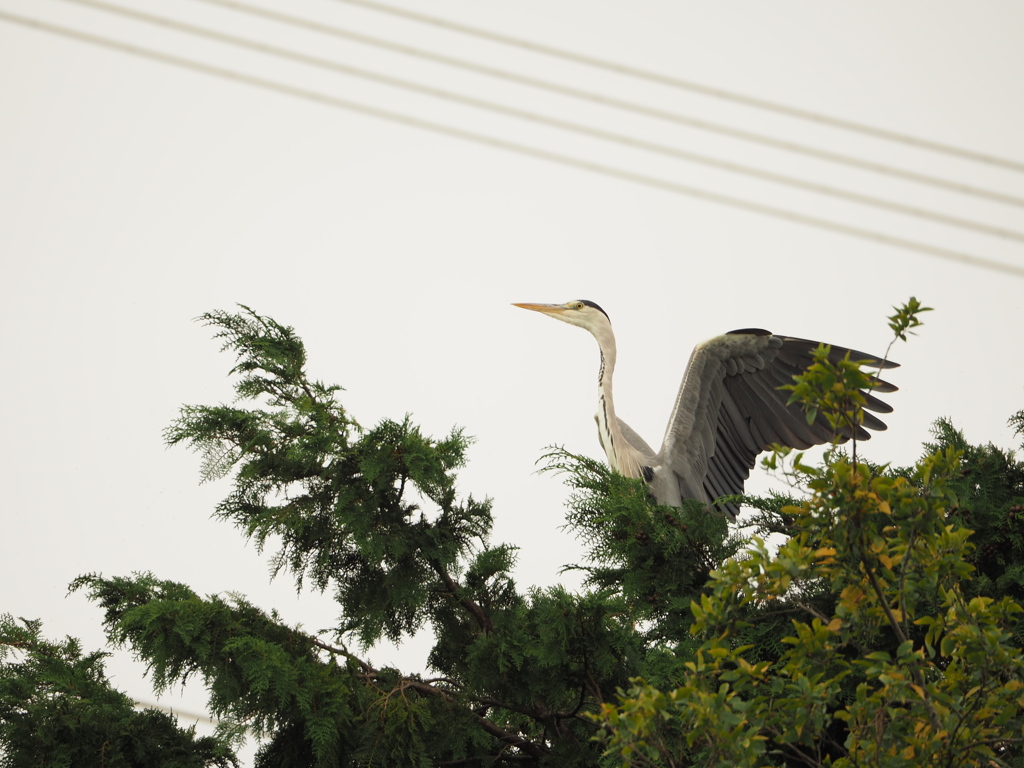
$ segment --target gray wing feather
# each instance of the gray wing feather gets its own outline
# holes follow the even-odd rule
[[[617,419],[620,431],[624,439],[629,443],[638,451],[644,454],[648,459],[653,461],[655,454],[654,450],[647,444],[645,440],[636,433],[630,426],[620,419]]]
[[[832,440],[835,432],[821,413],[810,425],[800,405],[788,405],[789,391],[778,389],[808,368],[819,342],[792,337],[776,336],[760,329],[746,329],[714,338],[698,346],[691,355],[661,449],[654,460],[675,473],[682,498],[694,498],[708,503],[721,495],[740,494],[758,455],[774,442],[802,450]],[[894,368],[898,365],[861,352],[832,346],[828,358],[836,363],[848,354],[852,360],[871,361],[869,367]],[[870,413],[864,413],[863,425],[854,431],[840,431],[839,439],[846,440],[855,433],[858,440],[868,440],[871,430],[885,430],[885,423]],[[865,393],[868,410],[888,414],[893,408],[870,393]],[[898,388],[887,382],[879,381],[873,393],[891,393]],[[646,444],[630,430],[625,436],[646,448]],[[735,505],[727,505],[726,511],[734,517],[739,511]]]

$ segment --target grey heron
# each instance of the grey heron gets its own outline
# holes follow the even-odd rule
[[[682,499],[695,499],[707,504],[722,496],[741,493],[757,456],[775,442],[798,450],[832,441],[836,433],[821,414],[809,425],[801,405],[788,405],[789,391],[779,389],[811,365],[818,342],[775,334],[761,329],[742,329],[721,335],[697,345],[691,355],[669,420],[661,448],[657,453],[615,413],[612,385],[617,349],[608,313],[592,301],[575,300],[562,304],[517,303],[513,306],[538,312],[589,331],[597,341],[600,352],[597,422],[600,442],[613,469],[627,477],[645,478],[657,503],[681,507]],[[829,358],[836,362],[849,353],[854,360],[871,361],[871,367],[894,368],[897,364],[854,350],[832,346]],[[885,423],[865,410],[861,428],[838,435],[842,438],[869,439],[869,430],[885,430]],[[866,409],[879,413],[891,413],[892,407],[865,391]],[[727,503],[720,508],[734,520],[739,511],[737,504]],[[897,387],[877,380],[874,392],[893,392]]]

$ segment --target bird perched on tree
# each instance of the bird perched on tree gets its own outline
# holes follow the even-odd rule
[[[597,421],[599,438],[611,468],[628,477],[645,478],[657,503],[681,507],[682,499],[696,499],[707,504],[722,496],[741,493],[757,456],[774,443],[802,450],[835,439],[835,431],[821,414],[809,425],[800,404],[788,405],[789,391],[778,389],[811,366],[818,342],[778,335],[759,329],[736,330],[703,342],[693,350],[677,396],[660,451],[656,452],[615,413],[611,382],[616,362],[616,344],[608,314],[592,301],[576,300],[563,304],[514,304],[588,330],[596,339],[600,350]],[[868,361],[872,367],[893,368],[898,364],[856,351],[833,346],[828,357],[835,362],[850,354],[852,360]],[[839,438],[865,440],[871,436],[867,430],[885,430],[885,424],[865,410],[862,425],[854,432],[840,430]],[[891,413],[892,407],[865,391],[866,409],[880,413]],[[897,387],[877,380],[874,391],[893,392]],[[734,520],[739,510],[735,503],[720,506]]]

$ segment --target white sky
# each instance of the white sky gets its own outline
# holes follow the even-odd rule
[[[889,340],[884,316],[913,294],[935,309],[913,343],[897,347],[890,430],[864,447],[873,460],[909,463],[918,457],[932,420],[947,414],[975,441],[1016,447],[1005,419],[1024,405],[1021,347],[1024,278],[973,267],[578,170],[116,52],[0,19],[0,321],[6,365],[0,384],[4,429],[0,474],[4,490],[0,611],[42,619],[48,636],[79,635],[89,649],[103,644],[100,610],[65,587],[79,573],[149,570],[205,593],[237,591],[314,631],[337,620],[329,595],[296,595],[287,577],[268,585],[266,559],[210,513],[229,485],[198,486],[198,456],[164,447],[160,434],[182,404],[230,400],[229,360],[192,317],[241,302],[296,328],[308,344],[312,376],[344,385],[343,402],[363,424],[410,412],[429,434],[442,435],[457,423],[477,438],[460,488],[495,498],[495,540],[519,544],[521,585],[555,583],[560,565],[579,559],[580,548],[562,526],[565,490],[557,476],[536,476],[534,463],[548,444],[600,456],[594,425],[597,348],[585,334],[509,306],[514,301],[596,300],[609,312],[618,333],[617,407],[622,417],[657,446],[692,344],[731,328],[756,326],[881,353]],[[395,6],[798,108],[1024,162],[1024,5],[1014,2],[679,2],[395,0]],[[1024,244],[823,197],[214,44],[59,0],[0,0],[0,10],[600,164],[1024,267]],[[531,111],[1021,232],[1023,209],[899,181],[559,97],[250,18],[189,0],[119,3]],[[671,111],[1024,198],[1024,174],[857,135],[528,53],[332,0],[252,0],[264,7]],[[152,698],[136,664],[122,654],[110,662],[116,685],[141,698]],[[423,644],[373,651],[373,660],[416,669],[426,654]],[[163,698],[175,706],[199,711],[205,699],[198,688]]]

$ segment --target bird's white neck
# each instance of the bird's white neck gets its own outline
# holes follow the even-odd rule
[[[602,338],[603,334],[595,332],[594,335],[598,342],[601,354],[601,362],[598,386],[598,410],[595,416],[597,422],[600,441],[608,459],[609,465],[616,471],[628,477],[642,477],[642,467],[640,459],[631,445],[624,438],[615,413],[612,384],[613,373],[616,361],[614,342],[610,338],[611,333],[609,328],[608,339]]]

